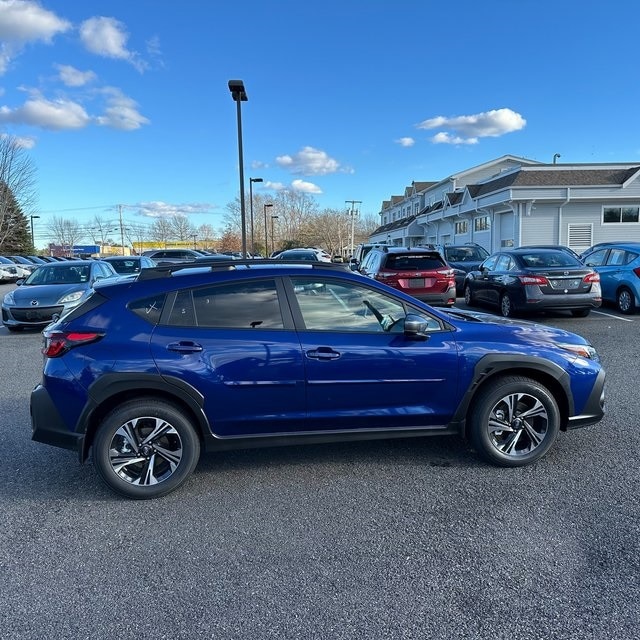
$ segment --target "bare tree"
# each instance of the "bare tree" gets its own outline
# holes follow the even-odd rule
[[[151,239],[164,245],[166,249],[168,241],[173,237],[171,222],[165,218],[161,217],[156,219],[151,227],[150,234]]]
[[[309,229],[311,237],[311,244],[323,247],[333,255],[341,255],[350,242],[350,228],[351,220],[348,212],[344,210],[334,209],[325,209],[314,216],[309,225]]]
[[[197,232],[198,242],[201,248],[209,250],[215,248],[215,243],[216,235],[215,230],[212,225],[204,223],[198,227]]]
[[[80,226],[77,220],[71,220],[56,216],[55,215],[50,224],[48,225],[49,231],[53,238],[55,243],[61,246],[64,254],[69,255],[73,254],[73,247],[78,244],[85,234],[85,232]]]
[[[124,228],[126,240],[132,247],[135,253],[141,254],[143,251],[143,245],[149,234],[149,232],[146,226],[141,224],[131,224]]]
[[[171,217],[170,222],[174,237],[183,242],[190,239],[195,233],[195,228],[186,216],[182,214],[176,214]]]
[[[88,232],[94,243],[102,246],[107,243],[107,238],[111,232],[113,232],[116,228],[116,224],[113,220],[107,219],[98,214],[97,213],[89,224]]]
[[[0,137],[0,247],[24,244],[27,237],[27,219],[32,213],[36,204],[35,169],[24,148],[20,145],[15,137],[5,135]],[[13,236],[15,241],[8,241]],[[27,246],[32,243],[27,241]]]

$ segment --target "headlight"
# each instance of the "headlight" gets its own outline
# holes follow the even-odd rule
[[[597,361],[599,361],[599,357],[594,347],[590,345],[561,343],[559,343],[556,345],[565,350],[572,352],[581,357]]]
[[[84,295],[85,291],[76,291],[65,296],[58,301],[61,304],[65,304],[77,301]]]
[[[4,304],[10,305],[14,305],[15,304],[13,291],[11,291],[4,295]]]

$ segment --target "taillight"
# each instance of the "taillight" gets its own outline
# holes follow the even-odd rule
[[[375,275],[375,279],[383,280],[392,277],[397,276],[397,273],[393,272],[390,272],[380,271]]]
[[[638,268],[633,269],[633,271],[636,275],[636,276],[640,277],[640,267],[636,267]]]
[[[548,286],[549,283],[546,277],[534,275],[528,275],[524,276],[520,275],[519,279],[523,285],[535,285]]]
[[[44,335],[45,343],[42,352],[46,357],[52,358],[59,357],[74,347],[97,341],[103,336],[103,334],[92,332],[52,332]]]
[[[588,274],[583,278],[583,282],[588,283],[595,283],[600,282],[600,278],[599,273],[595,272]]]

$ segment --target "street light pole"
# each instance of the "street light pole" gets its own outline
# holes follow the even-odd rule
[[[272,255],[275,250],[274,233],[274,221],[280,217],[277,215],[272,215],[271,218],[271,244],[272,252],[271,250]]]
[[[264,218],[265,240],[265,258],[269,258],[268,243],[268,237],[267,214],[267,207],[273,207],[273,203],[267,203],[263,205],[264,213]]]
[[[31,233],[31,237],[32,245],[35,251],[34,225],[33,221],[34,219],[38,219],[41,217],[37,215],[30,215]]]
[[[238,147],[239,161],[240,196],[241,214],[241,225],[242,255],[245,259],[247,250],[246,241],[246,224],[245,205],[244,182],[243,157],[241,110],[241,102],[249,100],[248,99],[242,80],[229,80],[228,85],[233,99],[236,103],[237,107]]]
[[[350,247],[351,257],[354,253],[354,230],[355,216],[357,212],[355,210],[355,205],[363,203],[360,201],[351,200],[349,201],[345,201],[346,204],[351,204],[350,214],[351,216],[351,226],[350,243]]]
[[[197,234],[191,234],[191,236],[193,239],[193,247],[195,251],[197,248],[197,241],[196,243],[197,238]]]
[[[255,182],[263,182],[262,178],[250,178],[250,226],[251,248],[251,255],[255,254],[254,229],[253,201],[252,184]]]

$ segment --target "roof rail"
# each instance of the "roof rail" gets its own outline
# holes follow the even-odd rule
[[[239,266],[244,269],[261,268],[268,266],[295,266],[309,268],[321,268],[345,270],[347,263],[334,263],[319,261],[307,261],[276,259],[233,259],[225,260],[203,257],[190,261],[178,263],[170,263],[142,269],[138,275],[138,280],[148,280],[169,277],[174,273],[185,269],[208,268],[211,272],[236,270]]]

